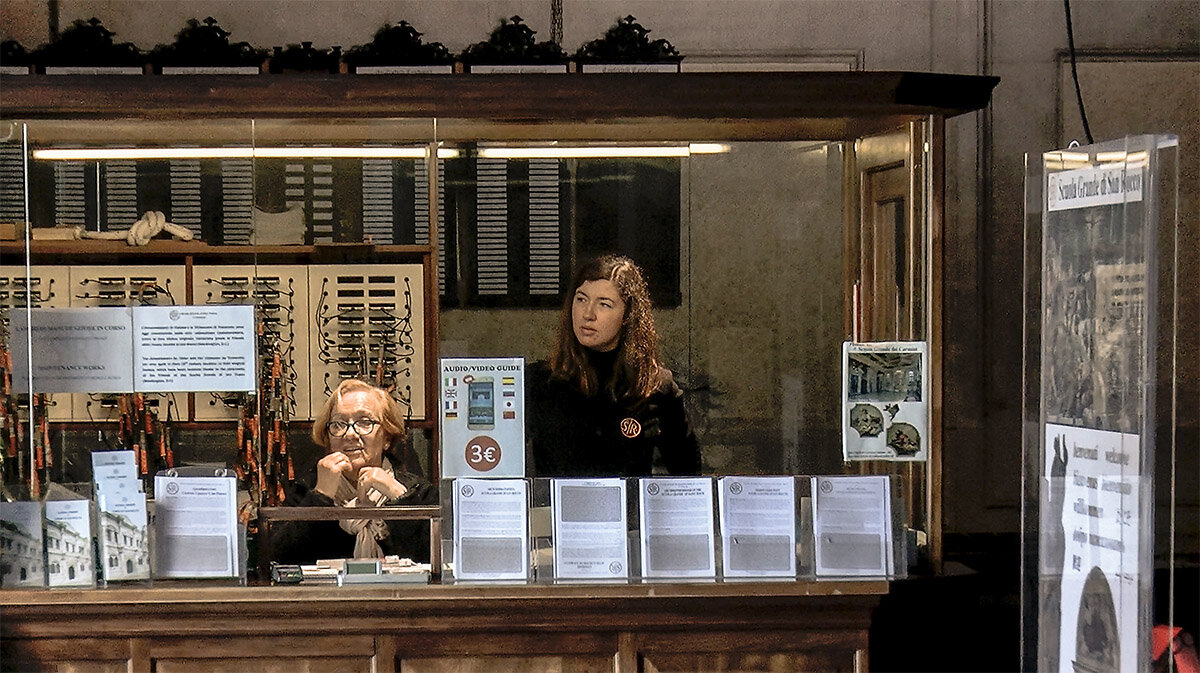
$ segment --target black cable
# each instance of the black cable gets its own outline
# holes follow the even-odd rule
[[[1074,41],[1071,15],[1070,8],[1070,0],[1064,0],[1067,34],[1072,76],[1073,80],[1080,114],[1085,136],[1089,144],[1094,144],[1094,140],[1092,136],[1086,114],[1078,78],[1076,64],[1076,51]]]

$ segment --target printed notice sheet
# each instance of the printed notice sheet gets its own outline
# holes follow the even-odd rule
[[[130,307],[92,307],[88,308],[44,308],[34,309],[14,308],[10,310],[11,348],[13,363],[12,382],[15,390],[27,390],[29,386],[29,363],[32,356],[33,392],[134,392],[133,372],[129,364],[133,359],[133,343]]]
[[[486,479],[460,478],[453,481],[453,539],[456,580],[526,580],[529,574],[528,499],[526,480],[522,479]]]
[[[928,457],[929,413],[927,379],[928,347],[927,342],[890,342],[864,343],[844,342],[843,347],[843,453],[845,461],[864,460],[923,461]]]
[[[159,474],[155,478],[155,572],[157,576],[178,578],[235,577],[239,574],[236,478],[232,477],[179,477]]]
[[[17,390],[28,389],[31,360],[33,392],[169,392],[254,391],[256,387],[255,322],[253,305],[228,306],[161,306],[13,309],[11,313],[13,369],[13,383]]]
[[[794,576],[796,572],[796,524],[794,479],[790,477],[761,477],[730,476],[719,479],[719,502],[720,526],[723,542],[724,577]]]
[[[1042,505],[1061,509],[1050,514],[1061,521],[1061,530],[1051,531],[1064,540],[1061,564],[1061,619],[1058,671],[1097,670],[1138,670],[1138,616],[1149,610],[1148,599],[1139,599],[1139,546],[1140,440],[1139,435],[1052,424],[1046,424],[1046,475],[1061,475],[1063,497]]]
[[[712,487],[712,478],[641,478],[639,482],[641,534],[640,538],[644,577],[715,577],[715,553]]]
[[[250,305],[224,306],[140,306],[133,311],[135,380],[139,391],[156,392],[252,391],[256,389],[255,327],[254,307]]]
[[[561,579],[611,579],[628,577],[628,554],[625,480],[618,478],[600,479],[552,479],[552,491],[555,577]]]
[[[885,576],[894,572],[891,541],[892,537],[890,495],[890,482],[887,476],[820,476],[812,478],[815,552],[815,572],[817,576]]]

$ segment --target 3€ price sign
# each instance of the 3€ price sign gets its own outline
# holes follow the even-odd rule
[[[482,477],[493,478],[521,478],[525,476],[524,394],[524,360],[520,358],[447,358],[440,361],[440,450],[441,479]]]
[[[481,435],[473,438],[467,443],[465,457],[466,462],[470,467],[479,472],[488,472],[495,468],[500,462],[502,451],[496,440],[489,436]]]

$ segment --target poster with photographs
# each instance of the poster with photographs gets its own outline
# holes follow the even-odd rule
[[[1145,322],[1147,275],[1144,206],[1142,196],[1143,173],[1140,167],[1119,163],[1056,172],[1047,174],[1047,199],[1043,235],[1042,322],[1042,403],[1047,422],[1125,432],[1138,432],[1143,414],[1141,386],[1146,352]]]
[[[928,453],[929,417],[927,380],[928,362],[928,343],[921,341],[907,342],[843,343],[843,460],[926,461]]]

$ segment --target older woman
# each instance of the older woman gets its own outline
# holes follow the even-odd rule
[[[403,415],[398,405],[388,392],[359,380],[343,380],[313,421],[312,436],[314,441],[329,451],[316,465],[314,479],[294,482],[284,506],[334,506],[357,508],[407,504],[432,504],[435,498],[431,485],[418,473],[419,465],[406,465],[400,458],[406,434]],[[310,563],[319,558],[375,558],[387,555],[399,555],[421,561],[429,561],[429,530],[426,521],[388,521],[350,518],[337,521],[311,521],[279,522],[272,531],[273,559],[281,562]]]
[[[667,473],[693,475],[701,471],[700,451],[682,402],[682,393],[668,370],[658,362],[657,341],[648,290],[640,269],[631,259],[609,254],[582,265],[576,272],[571,286],[574,290],[562,307],[557,343],[548,363],[531,364],[528,379],[527,431],[533,475],[540,476],[650,476],[656,453]]]

